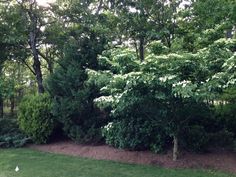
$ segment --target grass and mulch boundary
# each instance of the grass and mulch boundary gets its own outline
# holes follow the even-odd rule
[[[228,173],[221,172],[212,170],[188,169],[168,169],[147,165],[143,165],[127,164],[103,160],[94,160],[86,158],[76,157],[43,152],[38,151],[24,148],[25,149],[12,149],[0,150],[0,177],[29,177],[33,176],[38,177],[190,177],[188,176],[195,177],[235,177],[235,175]],[[17,165],[20,171],[16,172],[15,169]]]
[[[156,167],[172,168],[170,169],[177,168],[205,169],[210,169],[219,170],[236,174],[236,153],[231,152],[224,150],[222,150],[204,154],[196,154],[185,152],[177,162],[172,162],[172,152],[170,151],[165,154],[155,154],[151,152],[147,151],[129,151],[118,149],[105,145],[92,146],[88,145],[80,145],[70,141],[65,141],[61,142],[57,142],[45,145],[34,145],[28,146],[32,149],[48,152],[68,155],[82,157],[90,158],[100,160],[109,160],[134,164],[152,165]]]

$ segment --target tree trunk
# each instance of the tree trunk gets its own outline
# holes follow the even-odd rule
[[[4,105],[2,95],[0,93],[0,118],[3,118],[4,110],[3,112],[3,107]]]
[[[176,135],[172,138],[174,138],[173,141],[173,161],[177,161],[178,157],[178,139]]]
[[[36,34],[35,34],[32,32],[30,32],[30,39],[31,47],[33,55],[33,59],[34,61],[33,66],[36,77],[38,88],[38,93],[44,93],[43,81],[41,69],[41,65],[38,54],[36,47]]]
[[[3,118],[3,95],[1,94],[1,90],[0,90],[0,118]],[[2,64],[0,60],[0,78],[2,76],[3,73],[2,73]],[[1,88],[0,88],[1,89]]]
[[[48,61],[48,69],[51,75],[52,73],[53,75],[53,62],[52,61]]]
[[[42,79],[41,64],[39,58],[37,54],[34,54],[34,60],[33,67],[35,72],[38,88],[38,93],[44,93],[43,78]]]
[[[16,97],[12,96],[10,98],[10,111],[11,115],[14,115],[15,103],[15,98]]]
[[[32,51],[33,57],[33,66],[37,82],[38,88],[38,93],[44,93],[43,81],[41,69],[41,64],[39,58],[39,54],[36,46],[37,40],[37,34],[39,31],[37,27],[37,22],[38,20],[36,14],[35,15],[33,11],[33,7],[34,5],[36,10],[36,3],[34,0],[34,4],[33,2],[30,7],[30,11],[28,11],[29,17],[30,17],[31,25],[29,37],[30,39],[30,46]]]
[[[46,48],[46,52],[45,55],[41,52],[38,50],[37,51],[40,57],[43,57],[41,58],[45,59],[46,63],[47,61],[48,71],[51,73],[49,74],[53,74],[54,65],[53,61],[52,56],[51,57],[49,53],[48,55],[49,51],[47,50],[47,46]]]
[[[137,59],[139,59],[139,51],[137,41],[135,40],[134,44],[136,53]]]
[[[144,60],[144,37],[140,37],[139,51],[139,54],[141,62],[145,61]]]

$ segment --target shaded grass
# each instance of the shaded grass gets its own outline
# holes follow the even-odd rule
[[[83,158],[74,157],[41,152],[25,149],[10,149],[6,150],[0,150],[0,177],[236,177],[235,175],[219,172],[208,170],[179,169],[168,169],[160,168],[152,166],[136,165],[119,163],[115,162],[99,160],[94,160]],[[19,166],[20,170],[19,172],[15,172],[14,170],[17,165]]]

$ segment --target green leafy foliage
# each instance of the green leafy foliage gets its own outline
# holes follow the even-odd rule
[[[114,122],[109,130],[103,129],[103,134],[108,144],[121,148],[136,149],[151,149],[157,152],[163,150],[173,133],[176,133],[178,127],[184,125],[180,122],[189,122],[189,118],[190,112],[181,112],[184,101],[185,98],[194,97],[197,87],[194,75],[197,69],[190,65],[195,62],[192,55],[185,55],[183,56],[171,54],[173,55],[160,56],[159,58],[154,55],[150,55],[145,62],[141,63],[132,72],[122,72],[122,69],[118,70],[111,69],[117,66],[118,61],[114,61],[113,57],[108,58],[100,57],[101,68],[103,68],[104,64],[103,60],[110,64],[110,75],[105,79],[110,79],[110,82],[101,82],[97,85],[101,88],[102,97],[95,99],[95,104],[102,109],[108,111]],[[90,82],[97,80],[104,79],[104,71],[96,72],[90,70],[88,73],[90,77]],[[119,49],[110,52],[116,55],[119,55]],[[123,68],[131,63],[127,60]],[[164,73],[163,71],[168,67],[169,69]],[[109,69],[106,65],[105,69]]]
[[[210,134],[215,132],[214,128],[210,128],[210,124],[214,124],[213,113],[211,107],[213,105],[207,104],[207,100],[217,98],[217,94],[223,87],[217,86],[225,82],[218,80],[214,80],[216,73],[223,72],[223,68],[224,62],[234,54],[229,49],[232,41],[226,42],[222,40],[213,44],[208,48],[201,50],[196,54],[186,53],[173,53],[157,55],[151,50],[145,61],[136,65],[128,71],[122,70],[128,66],[132,65],[133,61],[123,59],[127,62],[120,66],[120,62],[116,58],[124,53],[132,59],[132,51],[123,48],[106,51],[100,58],[100,71],[88,70],[89,79],[88,82],[93,83],[99,87],[102,95],[94,100],[95,104],[101,109],[108,112],[113,121],[112,128],[103,130],[103,134],[108,144],[121,148],[138,149],[152,149],[152,147],[156,147],[161,150],[174,135],[181,139],[183,148],[195,151],[203,151],[207,149],[210,141]],[[156,144],[152,142],[152,138],[156,135],[160,137],[155,140]],[[154,133],[154,129],[160,129],[161,134]],[[152,125],[159,125],[152,129],[148,126]],[[141,130],[146,130],[143,134]],[[128,135],[138,135],[136,136],[130,136]],[[147,127],[142,127],[147,124]]]
[[[197,152],[202,152],[206,151],[206,150],[209,146],[209,136],[204,127],[202,126],[196,125],[192,125],[194,126],[187,127],[184,131],[183,129],[181,140],[182,142],[180,143],[182,147],[190,151]],[[221,141],[220,139],[219,141]]]
[[[210,141],[208,142],[210,142],[212,146],[219,147],[230,148],[230,149],[234,148],[235,135],[226,128],[223,129],[215,133],[213,133],[209,134]]]
[[[27,143],[31,142],[30,140],[32,139],[27,138],[24,134],[10,133],[12,134],[8,134],[0,136],[0,147],[5,148],[17,148],[25,146]]]
[[[151,42],[148,46],[148,49],[151,51],[149,52],[154,54],[155,55],[159,55],[166,54],[170,51],[169,50],[166,46],[163,45],[161,41],[155,41]]]
[[[235,129],[236,125],[236,105],[231,103],[227,103],[229,104],[223,104],[216,107],[216,117],[224,124],[226,129],[231,132],[235,134],[233,135],[236,136],[236,127]]]
[[[104,137],[107,144],[119,148],[133,150],[144,150],[148,149],[153,151],[156,152],[162,152],[165,150],[166,144],[168,140],[168,136],[165,131],[163,125],[159,124],[154,120],[148,120],[144,118],[129,117],[131,118],[127,119],[123,118],[122,120],[111,122],[107,125],[102,128],[103,137]]]
[[[18,126],[16,120],[12,119],[0,119],[0,148],[7,148],[14,147],[16,148],[21,147],[30,142],[30,138],[29,138],[24,134],[20,131]]]
[[[26,133],[35,143],[46,143],[49,139],[53,132],[55,125],[53,117],[51,113],[52,105],[50,96],[47,94],[40,94],[38,95],[31,95],[24,98],[21,102],[19,107],[18,118],[19,125],[22,131]]]

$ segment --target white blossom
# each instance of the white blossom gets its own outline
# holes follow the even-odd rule
[[[168,75],[166,76],[161,77],[158,79],[162,82],[167,82],[165,81],[170,80],[176,77],[175,75]]]
[[[174,87],[180,86],[185,87],[189,84],[192,82],[190,81],[184,80],[182,81],[181,81],[175,84],[173,84],[173,88]]]
[[[113,123],[114,122],[109,122],[106,126],[102,127],[105,129],[106,129],[108,132],[111,127],[112,129]]]

